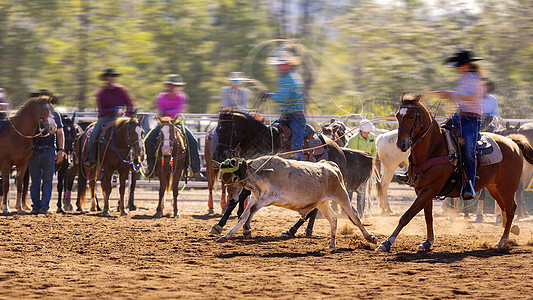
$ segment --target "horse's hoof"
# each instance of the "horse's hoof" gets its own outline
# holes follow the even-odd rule
[[[312,237],[312,235],[313,231],[311,229],[307,228],[306,228],[305,232],[305,236],[308,238]]]
[[[225,236],[221,236],[223,237],[218,237],[220,238],[216,239],[216,242],[223,243],[228,241],[228,240]]]
[[[208,210],[208,214],[210,215],[214,214],[214,209],[213,208],[209,208]]]
[[[502,241],[497,242],[499,243],[494,244],[494,247],[498,249],[502,249],[506,247],[507,247],[508,243],[507,239],[506,241],[500,240]]]
[[[63,209],[65,210],[63,211],[72,211],[73,209],[72,205],[68,204],[69,205],[65,205]]]
[[[387,240],[386,240],[380,244],[375,250],[375,251],[382,252],[390,252],[392,244]]]
[[[295,233],[294,233],[289,229],[290,230],[283,231],[281,235],[281,237],[287,237],[291,238],[295,237]]]
[[[366,241],[373,243],[373,244],[377,243],[377,238],[374,236],[370,235],[364,239],[368,240]]]
[[[179,218],[180,217],[179,213],[174,213],[173,217],[175,218]]]
[[[103,212],[102,211],[101,216],[105,217],[109,217],[111,215],[107,212]]]
[[[519,235],[520,233],[520,229],[518,225],[512,225],[511,229],[510,227],[510,232],[516,235]]]
[[[243,238],[246,239],[252,239],[251,231],[249,230],[245,231],[243,233]]]
[[[335,244],[329,244],[327,248],[325,249],[331,250],[335,250],[336,248]]]
[[[215,224],[211,229],[209,232],[209,234],[221,234],[222,230],[222,228],[219,224]]]
[[[64,214],[65,212],[62,208],[58,208],[56,211],[56,213]]]
[[[131,211],[136,211],[137,209],[137,208],[134,204],[130,204],[129,206],[128,204],[128,210]]]
[[[480,223],[484,221],[484,219],[483,215],[480,214],[476,216],[475,224],[476,223]]]
[[[425,240],[425,241],[421,243],[418,247],[419,252],[420,251],[429,252],[431,249],[431,243],[427,240]]]
[[[123,213],[122,211],[120,215],[123,216],[127,216],[128,214],[127,213],[123,211]]]
[[[154,218],[161,218],[162,217],[162,213],[161,212],[157,212],[154,216]]]
[[[18,215],[26,215],[27,214],[25,210],[21,209],[20,208],[17,212]]]

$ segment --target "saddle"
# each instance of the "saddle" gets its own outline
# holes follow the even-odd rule
[[[306,128],[304,135],[304,141],[303,145],[304,153],[304,157],[306,161],[317,162],[323,159],[328,160],[328,154],[325,147],[319,147],[326,144],[326,143],[322,136],[316,133],[314,129],[309,125],[307,123]],[[280,136],[280,152],[286,152],[291,151],[290,138],[291,140],[292,133],[288,125],[283,122],[272,125],[277,128]]]
[[[461,140],[459,133],[455,128],[451,130],[443,126],[443,131],[445,135],[449,154],[448,155],[450,163],[456,167],[444,187],[438,195],[441,197],[445,197],[456,189],[462,189],[468,182],[468,178],[466,168],[463,163],[464,159],[463,155],[462,146],[465,142]],[[502,161],[503,155],[500,148],[495,141],[489,134],[481,133],[476,144],[476,169],[479,170],[479,167],[498,163]],[[461,182],[461,186],[457,187],[457,183]]]

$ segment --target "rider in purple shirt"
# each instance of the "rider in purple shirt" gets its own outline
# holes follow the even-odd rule
[[[106,69],[100,76],[101,79],[107,83],[100,88],[97,94],[98,120],[94,126],[88,141],[85,160],[83,164],[88,167],[92,166],[96,161],[96,151],[92,150],[101,130],[102,125],[114,119],[120,107],[126,107],[126,115],[131,116],[133,113],[133,101],[123,86],[115,83],[116,77],[121,75],[113,69]]]

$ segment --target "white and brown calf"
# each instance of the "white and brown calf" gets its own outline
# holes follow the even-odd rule
[[[228,186],[228,199],[237,199],[243,185],[252,192],[249,202],[237,223],[226,235],[219,238],[217,242],[226,242],[243,224],[245,237],[251,237],[250,223],[253,216],[260,208],[271,205],[287,208],[299,212],[303,217],[315,207],[319,209],[330,224],[331,238],[328,248],[335,248],[335,242],[337,223],[337,216],[330,207],[329,200],[336,201],[346,212],[351,220],[361,231],[366,239],[372,242],[376,240],[363,226],[356,211],[351,205],[345,188],[340,170],[334,162],[324,161],[317,163],[284,159],[276,156],[265,156],[242,162],[237,170],[231,173],[224,173],[223,180]]]

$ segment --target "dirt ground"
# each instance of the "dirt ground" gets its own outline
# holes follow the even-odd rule
[[[211,299],[254,298],[306,299],[315,298],[410,299],[481,298],[530,299],[533,291],[533,237],[533,220],[520,220],[521,235],[512,237],[513,245],[505,250],[492,249],[492,245],[500,239],[502,229],[489,214],[484,223],[474,223],[472,219],[443,215],[441,207],[435,207],[436,242],[430,253],[417,253],[417,246],[425,237],[424,219],[421,213],[404,229],[390,253],[374,253],[377,245],[365,242],[357,227],[340,218],[336,250],[325,250],[329,240],[329,225],[325,219],[317,219],[313,238],[304,238],[301,231],[295,239],[280,238],[280,233],[291,226],[298,218],[297,213],[276,207],[265,208],[258,212],[252,224],[252,240],[243,240],[241,230],[227,243],[218,243],[208,231],[221,215],[206,215],[207,202],[180,201],[180,218],[168,217],[171,210],[170,201],[166,203],[166,217],[154,220],[156,202],[137,201],[138,210],[123,218],[114,211],[111,217],[102,217],[95,213],[77,213],[40,215],[0,216],[0,299],[17,298],[173,298]],[[394,216],[376,216],[363,219],[369,231],[381,241],[391,233],[407,206],[394,205]],[[234,216],[223,230],[228,231],[237,221]]]

